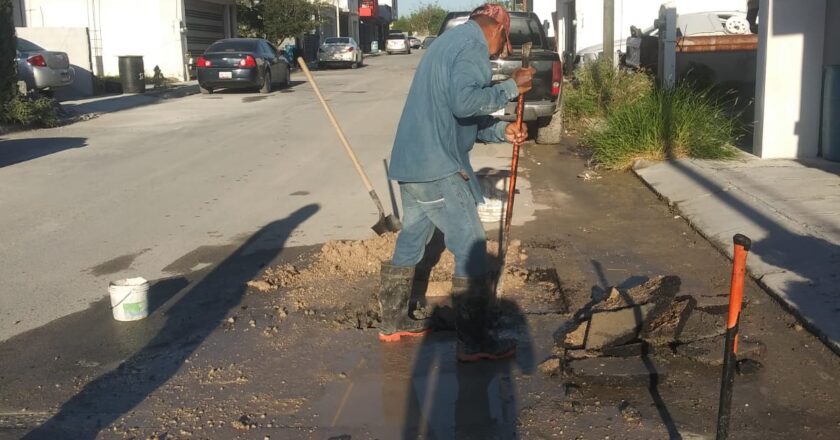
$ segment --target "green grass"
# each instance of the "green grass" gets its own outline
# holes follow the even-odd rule
[[[699,91],[684,83],[673,90],[659,90],[651,91],[638,99],[618,105],[609,111],[603,122],[592,127],[584,134],[584,143],[593,149],[593,160],[609,168],[618,169],[628,169],[636,159],[662,160],[683,157],[710,159],[727,159],[736,156],[737,152],[733,146],[738,128],[737,119],[728,114],[723,101],[707,91]]]
[[[574,131],[584,132],[596,121],[607,116],[621,106],[632,103],[651,93],[654,87],[652,79],[646,73],[615,69],[609,62],[603,61],[585,64],[575,72],[571,86],[564,90],[563,98],[565,126]]]

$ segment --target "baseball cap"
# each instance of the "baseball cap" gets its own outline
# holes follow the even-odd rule
[[[503,27],[505,33],[507,53],[512,53],[512,48],[510,40],[510,16],[504,7],[498,4],[487,3],[480,6],[473,10],[470,15],[471,18],[480,15],[485,15],[493,19]]]

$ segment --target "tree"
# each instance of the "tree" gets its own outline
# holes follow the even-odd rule
[[[287,38],[298,36],[316,29],[320,24],[319,11],[322,6],[321,2],[311,3],[306,0],[263,0],[264,8],[263,21],[266,38],[275,41],[281,41]]]
[[[16,94],[16,67],[14,59],[16,52],[16,37],[13,19],[13,9],[11,0],[0,0],[0,111],[5,112],[6,103],[7,105]]]
[[[410,17],[401,17],[399,18],[391,24],[391,28],[397,30],[408,33],[412,33],[413,29],[412,23]]]
[[[264,18],[264,3],[259,0],[237,0],[237,13],[238,35],[244,37],[265,37]]]
[[[432,4],[423,4],[415,11],[411,15],[409,19],[411,23],[412,32],[418,33],[422,35],[433,35],[438,32],[443,22],[447,12],[436,3]]]

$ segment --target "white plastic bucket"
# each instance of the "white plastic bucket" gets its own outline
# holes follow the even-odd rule
[[[147,280],[141,277],[124,279],[111,282],[108,289],[110,296],[113,316],[115,320],[122,321],[133,321],[142,319],[148,316],[148,296],[149,284]]]

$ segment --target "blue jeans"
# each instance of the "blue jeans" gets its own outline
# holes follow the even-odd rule
[[[454,276],[476,279],[484,276],[488,273],[485,233],[478,216],[476,202],[467,182],[458,173],[439,180],[428,182],[399,182],[403,211],[403,228],[398,236],[391,264],[398,266],[414,266],[422,260],[426,246],[431,239],[436,228],[443,232],[445,245],[455,257],[455,267]]]

